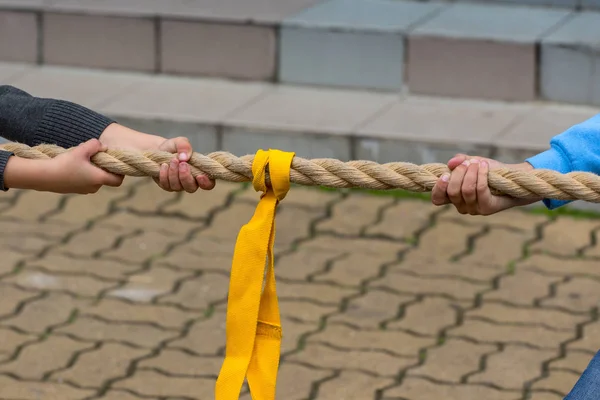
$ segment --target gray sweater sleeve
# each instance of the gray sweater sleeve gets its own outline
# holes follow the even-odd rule
[[[11,86],[0,86],[0,135],[8,140],[33,146],[41,144],[55,144],[65,148],[73,147],[90,139],[99,138],[103,131],[114,121],[87,108],[67,101],[34,97],[23,91]],[[0,190],[7,190],[4,185],[4,170],[8,160],[13,154],[7,151],[0,150]]]

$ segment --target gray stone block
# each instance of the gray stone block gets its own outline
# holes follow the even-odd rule
[[[494,3],[505,4],[518,5],[541,6],[548,6],[568,8],[575,9],[579,4],[580,0],[487,0],[479,0],[480,3],[486,2],[489,3]],[[475,2],[478,0],[459,0],[457,1],[471,2]]]
[[[600,0],[580,0],[582,8],[587,9],[600,9]]]
[[[222,135],[222,150],[241,156],[248,154],[254,154],[260,149],[275,149],[294,152],[297,156],[305,158],[334,158],[347,161],[351,159],[351,142],[350,137],[337,136],[285,131],[237,127],[224,127]]]
[[[44,44],[43,54],[44,62],[51,64],[110,69],[116,69],[146,71],[154,71],[156,67],[155,41],[155,24],[152,19],[109,16],[50,13],[45,13],[43,26]]]
[[[213,125],[191,123],[168,120],[162,120],[139,118],[111,116],[119,123],[127,127],[144,133],[153,134],[169,138],[173,138],[182,136],[188,138],[195,152],[206,154],[211,152],[218,151],[219,144],[217,128]]]
[[[540,73],[541,77],[541,93],[543,98],[554,101],[600,105],[600,45],[598,39],[600,32],[600,13],[587,11],[578,14],[542,41]]]
[[[404,35],[415,24],[433,14],[444,5],[437,3],[421,3],[409,1],[381,0],[334,0],[319,4],[285,20],[281,31],[279,69],[280,80],[284,82],[345,87],[396,90],[402,89],[404,58]]]
[[[218,23],[162,20],[161,25],[161,64],[163,72],[172,73],[192,74],[242,79],[263,80],[273,80],[276,68],[276,55],[277,41],[275,29],[271,27]]]
[[[459,142],[455,144],[438,144],[431,142],[423,142],[416,140],[386,139],[360,138],[355,141],[354,150],[354,154],[357,159],[369,160],[381,163],[396,162],[408,162],[416,164],[435,163],[445,163],[458,153],[472,154],[485,157],[490,157],[491,153],[490,146],[471,144]]]
[[[536,43],[559,24],[568,18],[571,11],[536,7],[462,3],[451,6],[417,28],[409,35],[408,84],[410,92],[420,94],[518,101],[528,101],[536,98]]]
[[[21,62],[35,63],[38,58],[38,23],[36,14],[32,12],[6,11],[0,11],[0,61]]]

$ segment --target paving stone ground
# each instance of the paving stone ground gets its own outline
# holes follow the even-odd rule
[[[407,198],[324,191],[294,187],[283,203],[277,219],[276,267],[284,333],[283,354],[277,389],[278,399],[464,400],[560,400],[570,389],[600,345],[600,281],[598,233],[600,221],[545,216],[513,211],[485,218],[463,217],[450,208],[436,208],[427,202]],[[250,187],[220,182],[213,192],[190,194],[164,193],[149,180],[128,178],[120,189],[106,188],[92,196],[65,196],[32,192],[9,191],[0,197],[0,227],[3,255],[0,272],[0,400],[60,400],[211,399],[224,354],[226,299],[231,258],[238,229],[249,220],[259,196]]]

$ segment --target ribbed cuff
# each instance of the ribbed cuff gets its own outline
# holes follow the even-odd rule
[[[67,101],[55,101],[46,111],[43,117],[34,136],[32,145],[45,144],[55,144],[64,148],[74,147],[91,139],[97,139],[109,125],[115,122],[111,119],[87,108]]]
[[[0,150],[0,190],[2,191],[6,191],[9,189],[5,187],[4,180],[4,174],[6,165],[10,157],[14,155],[12,152],[9,152],[4,150]]]

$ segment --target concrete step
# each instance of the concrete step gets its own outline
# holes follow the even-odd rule
[[[197,76],[330,87],[379,90],[395,93],[409,92],[413,94],[508,101],[532,101],[538,99],[600,106],[600,77],[596,63],[599,58],[597,39],[600,29],[600,11],[590,9],[600,5],[600,0],[493,0],[487,1],[333,0],[0,0],[0,61],[17,62],[190,76]]]

